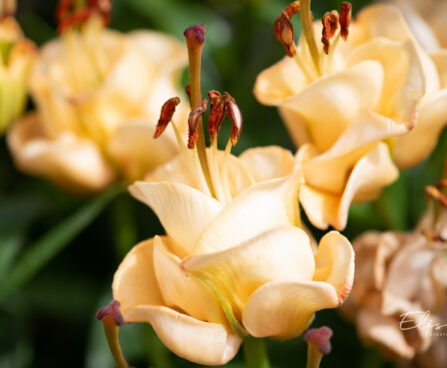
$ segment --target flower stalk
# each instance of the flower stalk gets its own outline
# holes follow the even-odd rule
[[[264,339],[257,338],[250,336],[245,338],[243,343],[244,353],[245,360],[247,368],[270,368],[270,364]]]

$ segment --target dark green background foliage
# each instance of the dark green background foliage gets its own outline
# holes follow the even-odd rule
[[[114,271],[127,251],[136,243],[163,231],[157,219],[148,208],[131,198],[120,183],[99,196],[88,198],[71,197],[41,179],[24,176],[14,168],[3,137],[0,141],[0,368],[51,367],[84,367],[93,368],[112,367],[113,363],[102,330],[102,325],[94,317],[97,310],[111,299],[110,287]],[[111,27],[123,31],[144,28],[166,31],[181,40],[184,28],[197,22],[208,26],[203,66],[203,90],[214,89],[231,92],[244,114],[244,131],[235,151],[239,153],[250,146],[275,144],[294,149],[275,109],[258,104],[251,93],[257,73],[284,56],[284,50],[271,33],[273,22],[287,1],[267,0],[238,1],[127,0],[115,0]],[[445,131],[437,148],[428,160],[412,170],[401,173],[400,179],[374,203],[352,206],[349,225],[344,233],[351,239],[366,229],[411,229],[425,207],[424,186],[435,182],[439,177],[447,146]],[[314,326],[326,324],[334,329],[333,351],[323,362],[322,367],[350,367],[375,368],[388,366],[375,350],[362,348],[352,327],[333,311],[324,311],[317,314]],[[133,365],[141,367],[152,365],[159,368],[196,366],[175,356],[158,341],[149,325],[125,325],[121,330],[121,341],[126,355]],[[21,0],[17,16],[26,35],[40,45],[55,36],[54,0]],[[300,338],[285,342],[268,341],[268,350],[274,367],[305,367],[305,343]],[[341,1],[313,1],[314,15],[319,16],[324,11],[339,7]],[[241,352],[228,367],[244,367]],[[370,1],[353,1],[354,11]],[[228,137],[228,131],[221,135]]]

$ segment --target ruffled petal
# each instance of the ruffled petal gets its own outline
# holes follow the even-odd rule
[[[248,300],[243,311],[243,324],[250,334],[256,337],[272,337],[280,339],[289,339],[300,335],[310,324],[316,311],[327,308],[334,308],[339,305],[337,292],[332,285],[325,282],[311,281],[306,282],[282,281],[272,281],[257,289]]]
[[[377,196],[383,188],[396,180],[398,176],[398,171],[391,160],[388,148],[385,143],[379,143],[365,156],[359,160],[351,172],[348,180],[342,195],[337,195],[321,190],[315,188],[309,185],[304,185],[300,191],[300,202],[313,225],[321,229],[326,229],[330,224],[338,230],[342,230],[346,226],[349,208],[352,201],[365,201],[370,200]]]
[[[223,207],[217,200],[195,189],[183,184],[164,182],[154,183],[137,181],[129,187],[130,193],[136,198],[151,207],[156,214],[172,241],[173,239],[175,252],[180,258],[191,254],[200,235],[220,212],[222,211]]]
[[[297,198],[298,179],[295,174],[285,178],[271,180],[253,185],[232,201],[209,225],[201,235],[194,248],[193,254],[199,254],[225,250],[233,247],[269,230],[288,225],[295,225],[298,217]]]
[[[162,237],[156,236],[154,239],[154,250],[153,259],[156,278],[165,304],[169,307],[178,308],[193,317],[203,321],[216,322],[225,322],[225,318],[222,314],[220,306],[214,296],[204,283],[196,277],[192,277],[183,269],[180,258],[171,253],[167,248],[168,243],[166,238],[163,242]]]
[[[339,72],[327,75],[313,82],[298,94],[285,101],[281,106],[282,111],[288,111],[282,115],[286,118],[285,123],[290,131],[294,131],[296,122],[298,120],[298,128],[302,130],[301,124],[305,124],[308,130],[309,137],[321,152],[330,148],[358,114],[362,111],[374,111],[380,100],[382,90],[384,74],[381,64],[375,61],[364,61],[352,67]]]
[[[107,143],[108,152],[113,160],[116,162],[122,171],[124,176],[128,181],[141,180],[147,172],[161,164],[166,162],[177,154],[178,148],[172,128],[169,127],[158,139],[154,140],[153,135],[156,127],[145,120],[133,120],[118,127],[110,139]]]
[[[112,287],[114,299],[119,300],[121,311],[123,313],[132,308],[139,305],[164,305],[162,297],[155,274],[153,258],[154,246],[154,239],[150,239],[142,242],[133,247],[123,260],[115,273]]]
[[[228,333],[224,326],[219,324],[204,322],[191,317],[168,308],[160,306],[137,306],[124,313],[124,318],[127,323],[140,322],[146,322],[150,323],[163,344],[180,357],[199,364],[208,365],[223,365],[230,361],[236,355],[241,343],[241,339],[236,335]]]
[[[239,157],[239,158],[249,170],[255,181],[256,182],[262,182],[271,179],[283,177],[290,174],[293,170],[294,164],[294,158],[290,151],[289,151],[277,146],[270,146],[268,147],[261,147],[249,149],[243,152]]]
[[[43,176],[68,191],[83,193],[100,190],[110,184],[115,178],[115,174],[112,168],[103,156],[99,148],[89,140],[80,138],[70,132],[63,133],[58,138],[53,140],[48,138],[43,134],[40,119],[34,114],[29,114],[14,124],[8,133],[8,144],[17,167],[24,172],[34,175]]]
[[[397,42],[389,39],[379,38],[375,38],[355,48],[349,57],[348,65],[354,65],[364,60],[372,60],[380,62],[383,68],[384,74],[384,81],[381,99],[379,105],[375,111],[394,120],[398,123],[403,123],[411,128],[416,122],[417,114],[417,109],[420,99],[424,96],[426,89],[426,84],[424,72],[420,58],[414,40],[408,40],[403,43]],[[436,72],[431,67],[432,73]]]
[[[274,280],[283,281],[308,281],[312,280],[315,268],[315,264],[312,251],[308,237],[304,231],[298,228],[289,226],[265,232],[255,238],[235,247],[223,251],[195,256],[185,259],[183,263],[184,269],[194,274],[198,273],[206,278],[224,293],[228,292],[227,298],[235,302],[237,309],[241,310],[252,293],[259,287],[266,283]]]
[[[342,304],[350,292],[353,284],[354,274],[354,252],[350,243],[343,235],[335,231],[331,231],[322,238],[315,256],[316,268],[313,280],[326,282],[332,285],[335,289],[339,298],[339,303]]]
[[[351,172],[361,158],[367,154],[378,142],[389,138],[403,135],[409,131],[405,125],[401,124],[397,124],[392,120],[375,113],[369,112],[362,112],[355,119],[349,127],[344,132],[334,145],[327,151],[304,164],[304,176],[307,183],[315,188],[317,188],[333,194],[341,194],[347,185],[347,181]]]
[[[294,95],[304,88],[308,82],[305,76],[292,58],[286,57],[262,72],[257,77],[253,91],[253,92],[258,101],[263,104],[276,106],[280,104],[288,98]]]
[[[413,167],[429,156],[437,144],[438,138],[447,122],[447,89],[443,89],[427,100],[422,106],[420,111],[419,120],[415,128],[407,135],[398,137],[395,142],[395,161],[398,167],[404,169]]]

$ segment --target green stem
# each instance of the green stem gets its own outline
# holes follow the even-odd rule
[[[268,357],[267,351],[264,340],[259,338],[255,338],[250,336],[250,337],[245,338],[243,342],[244,354],[246,365],[247,368],[270,368],[270,365]]]

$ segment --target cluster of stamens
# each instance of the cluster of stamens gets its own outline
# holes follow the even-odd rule
[[[325,13],[322,19],[323,28],[321,40],[323,44],[323,49],[326,54],[329,54],[331,44],[330,41],[334,36],[339,26],[340,26],[340,35],[346,41],[349,34],[349,27],[351,19],[352,5],[346,1],[341,4],[340,14],[335,10]],[[296,53],[296,49],[294,41],[294,31],[291,19],[295,14],[303,10],[300,6],[300,1],[295,1],[283,10],[275,22],[274,27],[274,33],[277,38],[285,48],[288,56],[293,57]],[[305,27],[303,21],[303,28],[307,41],[314,40],[313,35],[313,30],[307,29],[309,27]],[[302,14],[302,20],[306,19],[312,22],[313,18],[312,14],[309,10],[309,14]],[[309,47],[312,54],[312,48],[309,43]],[[305,33],[311,33],[308,35]]]
[[[56,18],[58,22],[58,32],[62,33],[67,29],[73,26],[82,24],[92,17],[95,16],[99,16],[103,21],[104,25],[108,25],[110,23],[111,15],[111,0],[87,0],[85,6],[82,8],[78,8],[74,6],[74,0],[61,0],[56,11]]]

